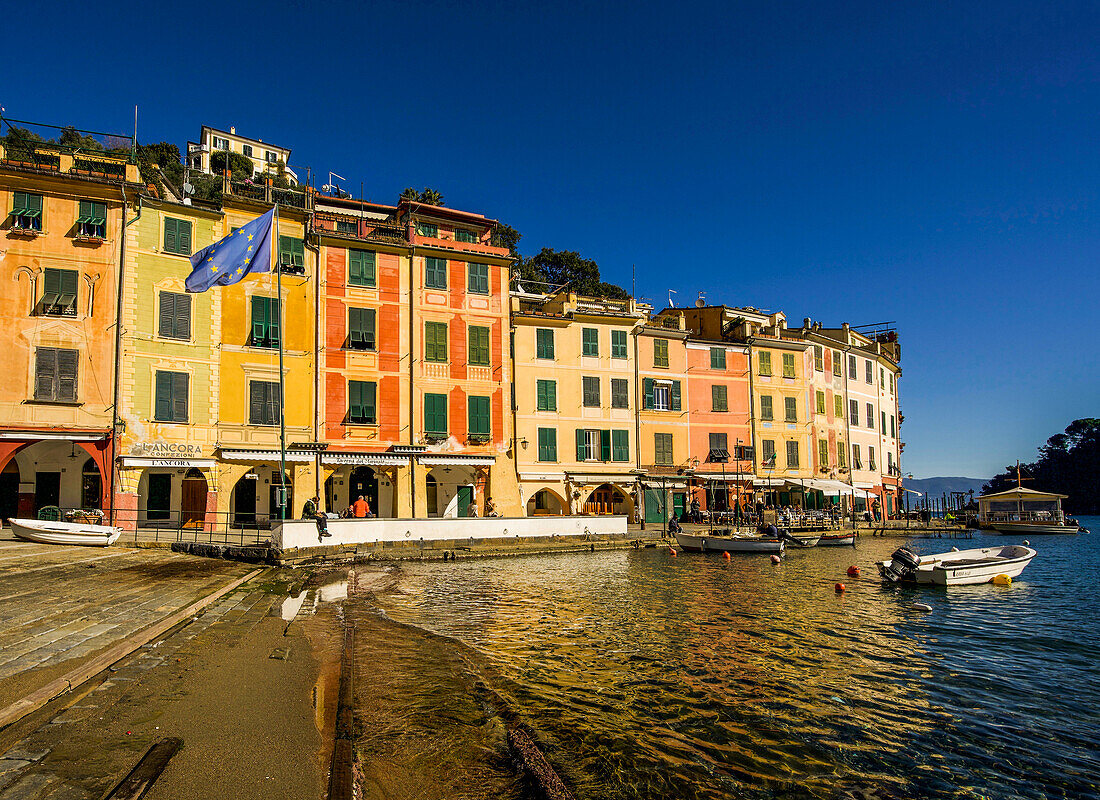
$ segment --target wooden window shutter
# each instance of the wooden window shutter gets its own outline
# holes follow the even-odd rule
[[[177,220],[170,218],[165,218],[164,223],[164,237],[163,250],[174,254],[177,250],[178,233],[177,230]]]
[[[376,384],[373,382],[364,382],[362,386],[360,402],[361,401],[364,419],[369,423],[373,424],[377,422]]]
[[[250,406],[249,419],[251,425],[262,424],[264,413],[265,401],[263,389],[264,385],[260,382],[252,380],[249,384],[249,408]]]
[[[610,430],[604,429],[600,431],[600,460],[606,462],[611,461],[611,434]]]
[[[186,255],[191,255],[192,225],[191,221],[184,220],[179,220],[177,223],[177,252]]]
[[[64,401],[75,401],[77,397],[77,387],[79,351],[64,349],[57,349],[57,370],[58,378],[56,399]]]
[[[172,400],[172,419],[177,422],[188,422],[188,399],[189,377],[188,373],[173,373]]]
[[[362,405],[362,389],[363,383],[358,381],[349,381],[349,419],[354,422],[361,420],[364,415]]]
[[[252,296],[252,328],[253,344],[262,343],[267,336],[267,298],[259,296]]]
[[[364,347],[371,349],[375,349],[376,345],[376,313],[375,309],[363,309],[361,315],[361,327],[363,338]]]
[[[654,380],[650,378],[645,378],[643,381],[644,394],[643,409],[653,409],[655,405],[654,392]]]
[[[154,419],[158,421],[172,421],[172,410],[173,374],[169,372],[157,371],[155,375],[154,410]]]
[[[61,294],[61,270],[50,268],[46,268],[44,275],[44,292],[47,294]]]
[[[57,350],[53,348],[36,348],[35,377],[35,399],[55,400],[55,381],[57,373]]]
[[[586,461],[585,430],[578,428],[575,432],[576,454],[576,461]]]
[[[268,306],[267,314],[269,335],[273,344],[279,344],[281,333],[281,318],[279,302],[277,298],[266,298]]]
[[[175,337],[182,339],[190,339],[191,335],[191,311],[192,299],[189,295],[183,294],[175,294]]]
[[[177,316],[176,309],[176,302],[177,294],[170,292],[159,292],[159,315],[158,332],[161,337],[175,337],[176,323]]]
[[[361,309],[349,307],[348,338],[349,344],[353,347],[362,346],[363,342]]]
[[[672,382],[671,395],[671,411],[681,411],[681,382],[677,380]]]

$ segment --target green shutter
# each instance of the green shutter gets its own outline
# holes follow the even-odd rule
[[[438,322],[425,322],[425,360],[435,362],[447,362],[447,324]]]
[[[491,434],[490,405],[490,398],[473,396],[468,399],[468,431],[470,435],[487,436]]]
[[[376,270],[376,257],[375,252],[352,249],[349,252],[349,285],[371,287],[375,286]]]
[[[489,366],[490,362],[489,341],[489,328],[476,326],[471,326],[468,330],[468,364],[482,366]]]
[[[611,333],[611,358],[627,358],[627,335],[625,331],[613,330]]]
[[[671,393],[671,402],[670,407],[672,411],[681,411],[681,382],[677,380],[672,382]]]
[[[192,238],[191,234],[192,228],[192,222],[185,220],[179,220],[177,223],[177,232],[178,236],[176,252],[183,255],[191,255],[191,245]]]
[[[654,380],[650,378],[645,378],[643,381],[644,394],[643,409],[653,409],[655,405],[654,388]]]
[[[176,422],[188,422],[188,393],[189,375],[186,373],[174,373],[173,378],[172,401],[172,419]]]
[[[356,381],[349,381],[348,415],[350,421],[355,422],[360,420],[363,416],[362,403],[362,382]]]
[[[424,394],[425,432],[439,434],[446,434],[448,429],[447,418],[447,396],[440,394]]]
[[[489,294],[488,264],[472,263],[468,263],[468,291],[472,293]]]
[[[172,417],[172,404],[173,376],[172,372],[156,371],[155,376],[155,396],[154,419],[158,421],[170,421]]]
[[[538,428],[538,460],[544,462],[557,462],[557,455],[556,429],[552,428]]]
[[[542,359],[554,359],[555,355],[554,350],[554,342],[553,329],[536,329],[536,357]]]
[[[268,325],[267,313],[268,309],[267,298],[260,296],[252,296],[252,333],[254,345],[261,345],[267,337]]]
[[[579,463],[585,461],[586,452],[585,443],[585,433],[584,429],[576,429],[575,433],[576,451],[576,459]]]
[[[171,253],[175,253],[177,248],[177,220],[170,218],[165,218],[164,223],[164,236],[163,251]]]
[[[611,431],[605,429],[600,431],[600,460],[606,462],[611,460]]]
[[[612,433],[612,461],[621,462],[629,461],[629,432],[625,430],[614,430]]]

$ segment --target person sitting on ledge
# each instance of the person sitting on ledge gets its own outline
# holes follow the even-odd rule
[[[500,515],[491,497],[486,502],[486,517],[499,517]]]
[[[370,506],[363,495],[360,495],[351,507],[352,515],[356,518],[365,518],[371,515],[371,511]]]

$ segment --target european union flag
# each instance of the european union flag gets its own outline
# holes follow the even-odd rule
[[[193,270],[184,283],[186,290],[193,293],[204,292],[216,284],[230,285],[238,282],[250,273],[269,272],[272,267],[272,230],[275,208],[215,243],[204,248],[191,256]]]

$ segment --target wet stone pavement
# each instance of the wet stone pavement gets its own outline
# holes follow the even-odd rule
[[[166,736],[179,736],[185,744],[146,797],[260,796],[318,796],[319,771],[301,768],[318,750],[319,739],[309,698],[315,671],[304,634],[287,631],[279,609],[289,585],[280,571],[270,570],[220,598],[161,637],[146,644],[82,686],[76,686],[26,718],[0,730],[0,800],[60,800],[104,797],[138,762],[150,746]],[[189,557],[162,550],[129,550],[52,547],[0,540],[0,704],[5,706],[67,672],[103,650],[250,573],[248,565]],[[284,747],[298,752],[293,774],[280,775],[265,762],[285,757]],[[279,714],[290,714],[295,721],[279,725]]]

